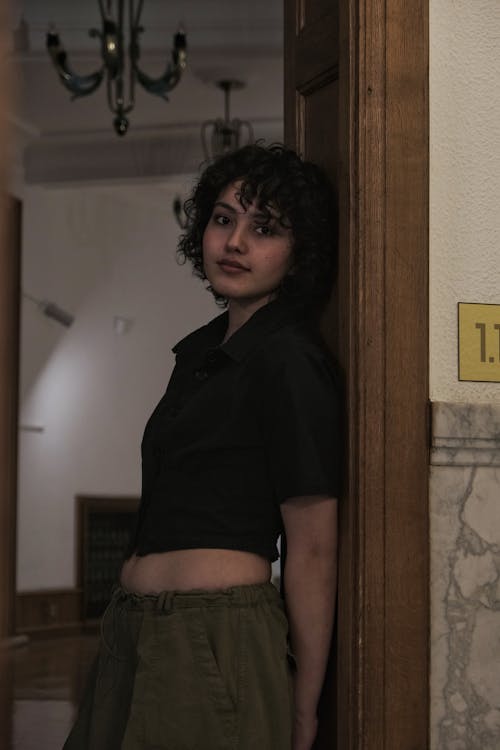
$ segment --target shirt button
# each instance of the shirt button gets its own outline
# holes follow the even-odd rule
[[[206,358],[206,362],[208,365],[212,365],[216,363],[218,356],[216,351],[215,350],[211,350],[207,353]]]
[[[208,371],[203,368],[199,368],[201,369],[197,369],[194,373],[196,379],[200,381],[205,381],[208,377]]]

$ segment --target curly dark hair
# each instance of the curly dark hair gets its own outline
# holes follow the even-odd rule
[[[194,275],[206,281],[203,265],[202,244],[204,232],[211,216],[214,204],[222,191],[233,182],[241,180],[240,201],[245,209],[254,200],[260,212],[268,212],[271,207],[277,214],[281,223],[291,228],[293,239],[293,262],[291,270],[283,280],[277,294],[293,304],[311,312],[321,310],[329,297],[335,272],[337,251],[337,215],[335,190],[325,172],[314,163],[302,160],[294,151],[276,143],[268,147],[254,143],[222,156],[205,169],[184,206],[187,218],[186,231],[180,237],[177,253],[180,262],[191,261]],[[219,305],[225,306],[228,302],[212,288],[208,286]]]

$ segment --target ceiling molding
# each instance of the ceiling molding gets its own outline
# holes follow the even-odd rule
[[[200,130],[198,124],[182,128],[177,127],[148,133],[145,137],[138,134],[126,139],[110,138],[109,131],[102,137],[90,137],[84,133],[81,138],[42,138],[32,142],[24,149],[24,180],[27,185],[85,181],[118,180],[157,178],[164,176],[197,173],[204,160],[200,138]],[[255,137],[269,143],[283,141],[283,123],[281,119],[269,119],[253,122]]]

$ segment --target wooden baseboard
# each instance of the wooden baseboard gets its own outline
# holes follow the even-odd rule
[[[3,649],[11,649],[20,647],[28,644],[30,639],[27,634],[21,634],[19,635],[13,636],[6,638],[0,640],[0,651]]]
[[[39,640],[47,638],[60,637],[79,635],[86,633],[83,624],[78,622],[61,625],[52,625],[33,627],[27,627],[23,629],[23,636],[26,636],[29,641]]]
[[[29,635],[31,637],[42,637],[46,635],[58,635],[79,632],[82,628],[81,616],[82,596],[82,590],[78,588],[72,589],[49,589],[21,592],[16,594],[16,633]]]

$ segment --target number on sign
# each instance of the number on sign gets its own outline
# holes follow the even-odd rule
[[[486,362],[486,324],[482,323],[475,323],[475,327],[480,330],[480,354],[481,362]]]

